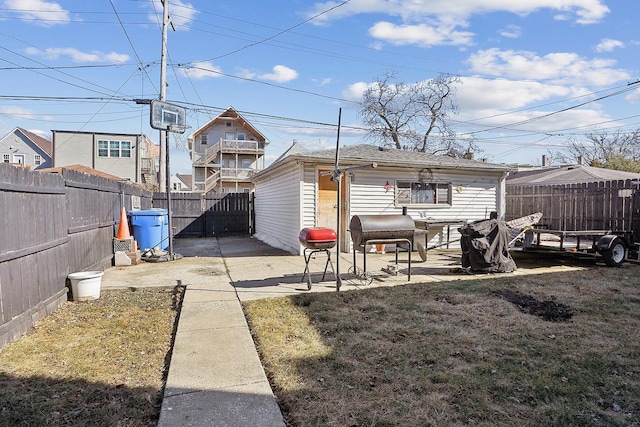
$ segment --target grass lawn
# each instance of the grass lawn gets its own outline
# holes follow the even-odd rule
[[[640,426],[640,266],[627,264],[618,269],[591,265],[580,271],[526,276],[494,275],[482,279],[409,285],[330,293],[317,293],[249,302],[243,306],[273,389],[290,426],[426,426],[461,425],[488,426]]]
[[[68,302],[52,314],[41,321],[25,336],[0,350],[0,426],[153,426],[157,424],[172,342],[174,324],[183,289],[177,287],[131,290],[102,290],[100,299],[87,302]]]

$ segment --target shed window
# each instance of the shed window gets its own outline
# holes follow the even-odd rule
[[[42,161],[41,156],[39,154],[35,154],[34,157],[34,165],[37,166],[41,165]]]
[[[434,205],[451,206],[451,183],[426,183],[403,181],[396,182],[395,199],[396,206],[425,205]]]

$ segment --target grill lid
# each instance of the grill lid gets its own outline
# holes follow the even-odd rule
[[[353,244],[357,246],[362,246],[366,241],[371,240],[413,239],[415,228],[415,223],[411,216],[405,215],[354,215],[350,222],[350,231]]]

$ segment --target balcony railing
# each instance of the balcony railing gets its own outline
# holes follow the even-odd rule
[[[264,155],[264,147],[261,147],[262,142],[246,140],[237,140],[221,139],[216,143],[208,148],[203,152],[192,152],[193,159],[192,159],[195,165],[203,166],[209,164],[217,157],[219,153],[234,153],[241,154]]]
[[[220,168],[220,179],[225,180],[246,181],[250,179],[255,173],[255,169],[247,168]]]
[[[141,172],[144,173],[151,173],[151,172],[155,173],[156,171],[155,165],[156,163],[156,159],[152,158],[141,158],[141,164],[140,162]]]

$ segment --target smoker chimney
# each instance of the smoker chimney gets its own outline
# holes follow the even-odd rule
[[[583,156],[578,156],[578,160],[577,158],[578,165],[583,165],[584,163],[584,161]]]
[[[547,155],[542,155],[542,165],[543,167],[548,166],[548,160]]]

